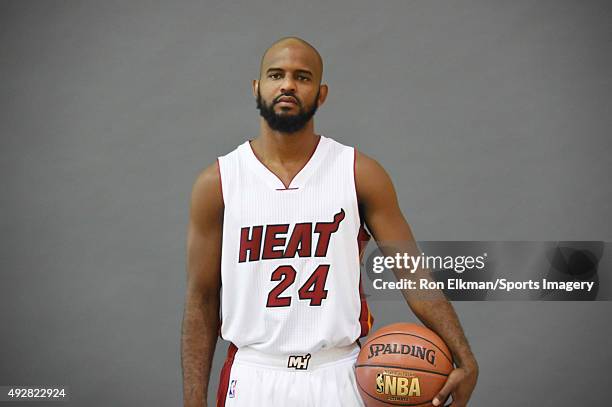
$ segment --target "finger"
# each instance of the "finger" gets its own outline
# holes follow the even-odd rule
[[[456,376],[451,373],[448,378],[441,390],[437,394],[432,401],[433,406],[438,406],[444,403],[448,397],[450,393],[454,390],[458,382]]]

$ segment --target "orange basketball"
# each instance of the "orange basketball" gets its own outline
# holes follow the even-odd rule
[[[442,387],[453,368],[452,355],[444,342],[436,333],[425,327],[410,323],[396,323],[382,328],[373,333],[362,346],[355,368],[358,387],[366,407],[401,406],[430,406],[432,400]]]

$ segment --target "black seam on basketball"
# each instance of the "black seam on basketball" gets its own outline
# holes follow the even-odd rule
[[[370,342],[381,337],[391,335],[404,335],[416,337],[428,342],[437,348],[447,359],[451,364],[451,366],[454,366],[454,363],[450,357],[441,349],[434,343],[429,340],[418,335],[400,332],[390,332],[392,333],[388,333],[378,336],[377,336],[366,342],[363,346],[367,346]]]
[[[357,384],[362,391],[368,396],[376,401],[386,403],[395,406],[415,406],[426,405],[430,403],[433,399],[418,403],[400,404],[396,404],[392,401],[382,400],[373,396],[361,386],[361,384],[357,380]]]
[[[441,373],[423,369],[415,368],[407,368],[395,366],[383,365],[367,365],[361,364],[355,366],[355,369],[361,367],[379,367],[391,369],[397,369],[413,371],[424,372],[433,374],[441,376],[448,377],[448,374]]]

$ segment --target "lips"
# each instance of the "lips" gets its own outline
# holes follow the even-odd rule
[[[278,101],[277,103],[284,102],[295,104],[297,104],[297,100],[295,98],[291,97],[281,97]]]

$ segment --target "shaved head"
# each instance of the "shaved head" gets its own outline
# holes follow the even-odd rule
[[[312,118],[320,105],[324,103],[328,92],[328,86],[322,83],[323,67],[322,59],[319,53],[311,44],[297,37],[284,37],[272,44],[264,53],[261,60],[259,78],[252,81],[253,93],[256,98],[258,111],[269,129],[284,134],[294,134],[299,132],[312,122]]]
[[[291,36],[289,37],[284,37],[275,42],[264,52],[260,64],[260,72],[259,77],[261,78],[263,74],[270,65],[283,50],[301,50],[305,51],[304,60],[312,68],[313,72],[319,83],[321,82],[323,73],[323,63],[322,58],[318,51],[310,44],[301,38]]]

